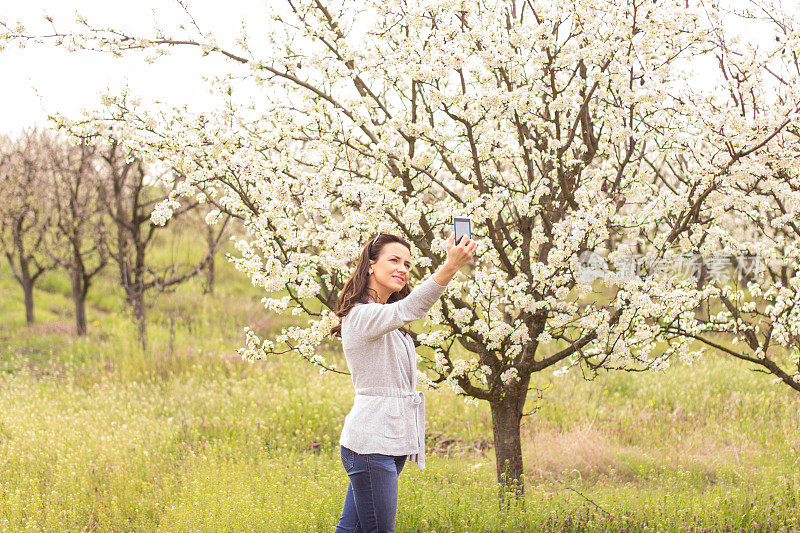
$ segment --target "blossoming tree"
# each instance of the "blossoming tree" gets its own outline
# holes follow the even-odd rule
[[[679,165],[661,167],[660,178],[677,185],[688,175],[705,173],[694,194],[705,198],[683,222],[692,228],[681,241],[681,250],[707,259],[704,272],[698,272],[696,287],[682,285],[686,293],[703,303],[698,312],[684,313],[679,320],[662,323],[664,334],[695,340],[702,346],[751,364],[752,369],[769,374],[795,391],[800,391],[800,251],[798,247],[800,207],[800,177],[797,172],[800,155],[800,130],[797,123],[800,110],[800,20],[797,6],[788,6],[788,12],[777,11],[770,3],[753,3],[729,13],[727,21],[739,21],[746,31],[759,33],[763,39],[755,43],[739,37],[732,24],[717,24],[709,42],[717,54],[716,79],[723,91],[693,97],[705,159],[694,161],[685,158]],[[709,161],[725,164],[708,165]]]
[[[410,241],[418,280],[440,266],[453,215],[470,215],[480,248],[474,269],[453,279],[414,340],[424,351],[422,386],[451,389],[470,401],[486,401],[491,408],[498,478],[506,487],[521,489],[522,465],[520,427],[533,373],[564,367],[647,369],[664,365],[671,356],[695,354],[693,340],[679,327],[709,295],[708,288],[658,276],[627,275],[625,250],[651,252],[662,259],[709,228],[705,208],[719,181],[735,180],[742,165],[761,154],[795,119],[790,105],[764,109],[755,121],[745,115],[716,132],[727,111],[709,96],[686,85],[695,58],[717,57],[726,62],[730,50],[714,39],[720,24],[715,6],[682,1],[596,0],[555,1],[289,0],[272,15],[274,32],[258,47],[245,36],[228,46],[197,27],[142,36],[111,28],[51,36],[63,44],[122,53],[142,49],[161,54],[181,45],[230,59],[231,77],[215,84],[227,103],[218,113],[196,116],[184,109],[152,111],[123,97],[110,98],[107,109],[72,128],[97,131],[113,121],[143,156],[167,163],[182,180],[176,192],[153,213],[153,221],[165,223],[184,195],[216,205],[209,222],[226,213],[242,220],[248,235],[237,243],[236,266],[268,294],[285,288],[287,297],[263,299],[267,309],[309,317],[307,327],[286,327],[276,339],[261,339],[251,330],[241,354],[251,360],[292,351],[327,371],[342,372],[317,350],[334,324],[337,297],[364,242],[378,230],[398,233]],[[586,275],[585,252],[603,250],[617,267],[600,281]],[[705,150],[731,133],[736,137],[730,150]],[[258,99],[238,97],[243,88]],[[12,37],[24,42],[24,28]]]
[[[7,260],[13,275],[22,288],[25,306],[26,323],[29,327],[35,323],[34,304],[34,285],[41,275],[56,268],[56,264],[46,252],[49,231],[53,223],[53,209],[47,194],[50,167],[48,153],[53,140],[46,132],[29,128],[16,139],[5,137],[0,138],[0,249]]]
[[[53,216],[50,232],[52,236],[47,245],[48,253],[57,264],[68,272],[70,277],[77,335],[87,335],[86,300],[89,290],[108,262],[106,239],[106,218],[101,203],[102,182],[99,175],[95,149],[84,144],[74,145],[54,136],[48,151],[50,171],[49,182],[43,189],[50,195],[48,208],[52,210]]]

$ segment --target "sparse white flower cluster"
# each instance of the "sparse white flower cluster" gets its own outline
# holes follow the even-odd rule
[[[517,368],[512,367],[502,372],[500,377],[503,384],[506,385],[516,382],[519,378]]]
[[[248,327],[244,327],[245,341],[244,346],[238,349],[238,353],[244,359],[252,363],[258,360],[267,358],[264,356],[274,350],[274,342],[267,340],[262,340]]]

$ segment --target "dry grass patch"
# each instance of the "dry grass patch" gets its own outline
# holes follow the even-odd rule
[[[548,480],[562,479],[565,473],[578,471],[581,477],[603,475],[608,475],[614,472],[619,473],[625,470],[625,465],[619,462],[616,456],[619,446],[591,425],[583,425],[567,430],[544,428],[534,428],[523,430],[523,459],[526,469],[534,478]]]

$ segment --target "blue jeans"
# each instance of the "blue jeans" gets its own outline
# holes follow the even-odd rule
[[[394,528],[398,494],[398,477],[407,459],[407,455],[397,456],[378,454],[361,454],[340,445],[340,453],[343,466],[350,479],[342,512],[335,533],[370,533],[374,532],[387,533],[393,532]]]

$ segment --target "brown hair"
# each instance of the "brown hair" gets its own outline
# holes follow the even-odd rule
[[[341,321],[352,309],[357,303],[367,303],[370,296],[377,301],[377,293],[368,287],[370,260],[377,260],[384,246],[394,242],[402,244],[411,250],[409,243],[403,239],[394,235],[386,233],[379,233],[377,237],[373,238],[364,246],[360,255],[354,272],[344,285],[338,299],[336,315],[340,318],[339,323],[331,329],[330,335],[341,337]],[[396,302],[406,297],[411,291],[408,282],[402,289],[390,295],[386,303]],[[405,326],[399,328],[402,333],[409,334]]]

